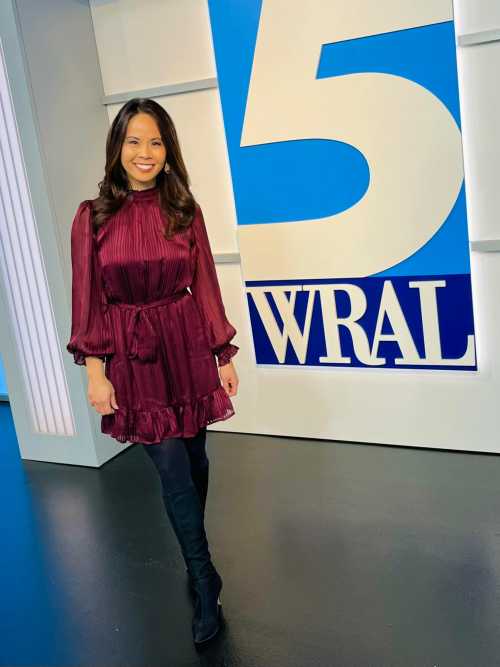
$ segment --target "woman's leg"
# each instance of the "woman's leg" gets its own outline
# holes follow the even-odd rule
[[[167,438],[157,444],[143,444],[143,447],[153,462],[160,477],[162,488],[162,494],[166,510],[178,539],[189,572],[192,577],[208,575],[213,572],[208,552],[199,497],[191,476],[190,461],[184,442],[182,438]]]
[[[209,473],[209,460],[206,451],[206,437],[207,431],[206,427],[202,427],[194,437],[184,438],[184,441],[190,462],[191,476],[199,495],[203,516],[205,515],[206,500],[208,491]]]
[[[206,453],[206,427],[202,427],[194,437],[182,438],[185,446],[181,446],[181,438],[165,439],[159,446],[143,445],[155,464],[162,480],[163,488],[182,489],[190,486],[190,477],[197,491],[201,506],[203,519],[204,516],[208,486],[208,468],[209,462]]]
[[[211,560],[204,525],[202,509],[198,493],[191,476],[191,464],[187,448],[182,438],[168,438],[157,444],[143,444],[143,447],[153,462],[160,476],[164,503],[169,518],[180,545],[197,597],[192,629],[195,642],[200,643],[212,637],[219,630],[219,608],[218,597],[223,583]]]
[[[160,476],[163,490],[166,493],[183,490],[192,484],[190,469],[190,460],[187,451],[181,438],[168,438],[157,444],[142,444],[143,448],[152,460]]]

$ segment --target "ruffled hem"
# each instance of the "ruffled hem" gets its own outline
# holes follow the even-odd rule
[[[106,355],[92,354],[86,354],[79,352],[72,352],[74,359],[74,363],[78,365],[86,365],[86,357],[91,356],[92,356],[96,357],[100,359],[104,362],[106,361]]]
[[[224,365],[228,363],[231,359],[239,350],[239,346],[229,343],[220,351],[216,353],[218,364],[219,367]]]
[[[235,414],[234,408],[225,390],[222,385],[205,396],[200,397],[189,403],[177,404],[156,410],[118,409],[115,413],[101,416],[101,432],[123,443],[128,442],[132,443],[153,444],[161,442],[164,438],[179,437],[194,437],[202,427],[215,422],[228,419]]]
[[[104,362],[114,353],[114,349],[113,351],[101,352],[103,351],[95,352],[89,348],[85,349],[84,347],[74,344],[70,341],[66,346],[68,352],[73,355],[74,363],[78,365],[86,365],[86,357],[91,356],[97,357]]]

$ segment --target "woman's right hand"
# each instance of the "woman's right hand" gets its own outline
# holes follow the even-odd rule
[[[116,400],[115,390],[111,382],[104,376],[100,377],[90,377],[88,383],[88,399],[91,405],[102,415],[109,414],[113,414],[118,407]]]

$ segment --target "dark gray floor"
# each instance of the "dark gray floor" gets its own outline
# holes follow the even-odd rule
[[[500,664],[500,457],[493,456],[208,432],[208,449],[212,474],[207,506],[207,530],[214,560],[225,581],[221,597],[227,627],[206,650],[197,653],[191,641],[191,604],[186,590],[184,566],[162,504],[158,480],[151,463],[139,447],[130,448],[99,470],[21,461],[3,438],[2,488],[4,537],[0,553],[1,603],[0,665],[4,666],[167,667],[215,666],[241,667],[488,667]]]

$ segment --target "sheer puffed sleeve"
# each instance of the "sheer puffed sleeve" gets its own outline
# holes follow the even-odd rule
[[[209,341],[211,349],[217,358],[219,367],[227,364],[240,348],[230,342],[237,332],[226,317],[214,261],[206,228],[201,208],[197,205],[192,225],[193,229],[196,249],[196,260],[191,289],[193,296],[203,315],[209,334]]]
[[[89,199],[80,203],[72,224],[71,235],[72,291],[72,318],[70,339],[66,347],[69,353],[73,354],[75,363],[79,365],[86,365],[86,356],[95,356],[105,361],[106,357],[114,353],[114,344],[106,313],[106,302],[103,290],[100,267],[91,220],[91,203]]]

